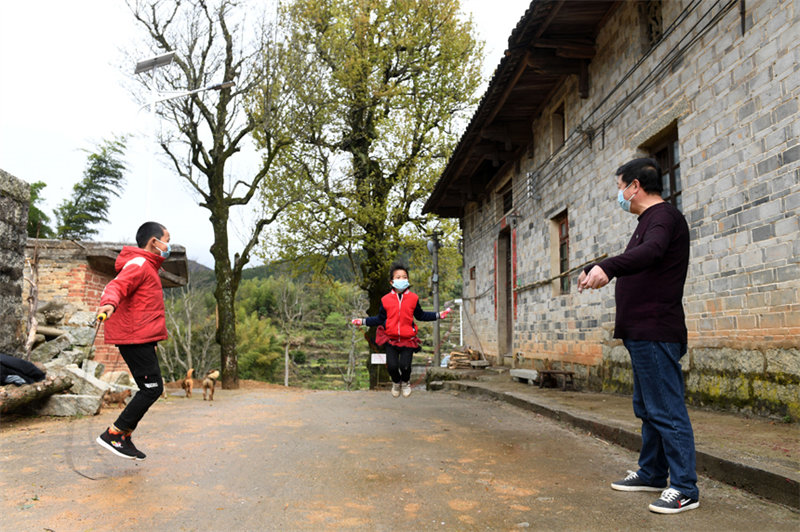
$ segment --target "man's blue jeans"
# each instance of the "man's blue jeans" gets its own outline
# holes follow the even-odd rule
[[[640,454],[638,475],[644,482],[654,485],[664,485],[669,476],[671,487],[692,498],[698,499],[695,450],[693,431],[684,400],[684,384],[680,360],[687,350],[686,344],[637,340],[624,340],[624,344],[630,354],[633,370],[634,389],[633,394],[633,407],[636,417],[642,420],[642,446]]]

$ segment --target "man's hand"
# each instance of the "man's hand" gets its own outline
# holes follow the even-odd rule
[[[96,312],[96,316],[101,319],[99,321],[104,321],[111,317],[111,316],[115,310],[114,306],[110,304],[106,304],[98,308]],[[105,315],[105,318],[100,318],[101,315]]]
[[[358,318],[354,318],[353,320],[352,318],[351,324],[357,326],[361,326],[363,323],[363,319]]]
[[[602,268],[596,265],[587,274],[583,270],[578,279],[578,291],[581,292],[587,288],[594,289],[601,288],[610,282],[608,277]]]
[[[439,313],[439,319],[443,319],[453,310],[449,307],[447,307],[447,308]]]

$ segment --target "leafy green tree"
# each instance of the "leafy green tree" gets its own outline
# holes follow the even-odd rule
[[[288,37],[283,52],[287,62],[303,73],[306,83],[298,87],[291,102],[303,119],[297,121],[294,145],[283,154],[280,163],[286,179],[302,181],[308,193],[304,201],[288,207],[283,231],[273,232],[264,249],[266,255],[277,255],[321,273],[330,257],[348,256],[361,286],[368,294],[370,315],[377,312],[380,298],[386,291],[388,267],[409,242],[420,242],[434,228],[451,235],[457,229],[452,223],[421,214],[422,203],[427,199],[456,142],[460,118],[475,103],[474,94],[479,83],[482,50],[471,21],[462,21],[458,0],[298,0],[284,6],[282,24]]]
[[[254,312],[261,318],[276,316],[277,302],[277,298],[275,290],[275,283],[272,278],[258,278],[245,280],[241,282],[237,295],[237,309],[241,309],[245,313],[249,315]]]
[[[239,314],[237,328],[237,345],[239,372],[240,378],[264,381],[272,381],[281,360],[282,354],[281,340],[277,330],[268,319],[259,318],[256,312],[249,314]]]
[[[45,213],[39,209],[38,205],[42,199],[41,191],[46,187],[46,183],[38,181],[30,184],[30,196],[29,211],[27,227],[27,235],[31,238],[51,238],[55,236],[53,229],[49,226],[50,222],[50,217]]]
[[[122,159],[126,148],[126,140],[123,136],[115,139],[103,141],[98,148],[98,152],[89,154],[87,165],[81,180],[74,185],[71,197],[63,201],[55,211],[57,222],[57,238],[68,239],[78,240],[87,239],[99,232],[94,226],[106,221],[111,196],[119,196],[124,183],[125,164]]]

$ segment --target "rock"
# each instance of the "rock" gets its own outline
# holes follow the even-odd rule
[[[103,374],[100,378],[103,381],[115,385],[134,386],[134,383],[129,373],[120,370],[118,371],[114,371]]]
[[[54,325],[64,320],[64,318],[71,306],[63,300],[59,299],[54,299],[39,305],[36,313],[41,315],[47,325]]]
[[[83,415],[95,415],[99,412],[102,401],[102,396],[88,395],[57,394],[49,397],[38,412],[41,415],[59,416],[63,417]]]
[[[87,356],[88,348],[84,349],[70,349],[62,351],[57,357],[45,363],[45,366],[49,368],[62,366],[75,365],[80,365]]]
[[[68,334],[64,334],[39,346],[33,350],[31,352],[30,360],[36,362],[42,362],[46,363],[59,355],[64,350],[70,347],[73,343],[72,337]]]
[[[37,347],[47,340],[46,339],[45,335],[41,334],[36,334],[34,338],[33,347]]]
[[[431,381],[429,384],[429,390],[434,391],[438,391],[443,389],[444,385],[443,381],[439,380],[435,380],[437,381]]]
[[[800,349],[796,348],[788,349],[770,349],[766,351],[765,356],[766,358],[767,372],[772,373],[782,373],[795,378],[800,376]]]
[[[49,374],[61,376],[68,376],[74,381],[70,391],[79,395],[94,395],[101,396],[108,390],[113,388],[109,383],[103,381],[84,371],[75,365],[51,368]]]
[[[95,329],[91,327],[87,327],[70,327],[66,329],[73,338],[73,345],[80,346],[90,346],[95,338]]]
[[[100,378],[103,374],[105,366],[101,363],[97,362],[93,360],[86,359],[82,361],[81,368],[89,374],[105,382],[109,382]]]
[[[93,327],[95,318],[96,316],[94,312],[88,311],[77,311],[67,318],[66,325],[77,327]]]

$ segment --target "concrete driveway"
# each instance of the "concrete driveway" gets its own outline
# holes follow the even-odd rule
[[[197,393],[191,399],[172,397],[154,404],[133,439],[149,457],[142,463],[119,459],[96,445],[93,440],[118,415],[114,407],[94,417],[68,421],[61,419],[3,420],[0,430],[2,457],[0,464],[0,530],[23,531],[162,530],[166,531],[317,530],[344,529],[379,530],[661,530],[799,530],[800,514],[701,477],[701,508],[674,516],[652,514],[646,507],[658,494],[615,492],[607,485],[637,466],[635,454],[545,418],[501,403],[444,392],[415,391],[410,398],[393,399],[388,392],[315,392],[262,386],[234,391],[217,390],[216,401],[208,403]]]

